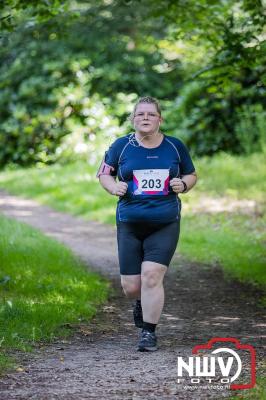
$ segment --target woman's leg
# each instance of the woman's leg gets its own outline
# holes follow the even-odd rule
[[[160,318],[161,314],[164,304],[164,292],[163,281],[165,273],[167,270],[166,266],[158,263],[147,261],[142,262],[141,283],[141,300],[143,315],[143,321],[149,323],[153,324],[157,324]]]
[[[141,280],[140,276],[141,272],[141,265],[143,258],[142,242],[137,236],[135,231],[134,224],[120,222],[117,226],[117,233],[118,253],[120,270],[121,282],[122,287],[127,297],[134,298],[140,298],[140,294]]]
[[[163,279],[175,251],[179,237],[180,221],[178,220],[174,222],[160,226],[145,239],[143,243],[144,255],[144,261],[142,262],[141,281],[141,297],[143,312],[143,321],[152,324],[157,324],[159,320],[164,304],[164,294]]]
[[[141,303],[140,298],[141,300],[141,275],[139,274],[137,275],[121,275],[121,284],[124,292],[127,297],[131,299],[135,299],[136,300],[134,304],[133,305],[133,315],[134,323],[136,327],[141,328],[143,327],[143,319]]]
[[[161,226],[148,236],[146,238],[143,243],[144,257],[144,261],[142,262],[141,281],[141,295],[143,318],[142,331],[138,347],[138,351],[153,351],[157,350],[157,338],[155,334],[156,326],[160,318],[164,304],[164,292],[163,281],[165,273],[176,248],[179,234],[179,221]]]
[[[121,275],[121,284],[124,292],[127,297],[133,299],[140,299],[141,293],[141,276],[142,275],[139,274],[135,275]]]
[[[136,299],[133,306],[133,316],[135,327],[141,328],[143,324],[141,303],[140,299],[141,295],[141,265],[143,258],[142,242],[138,236],[136,226],[135,224],[125,223],[119,222],[117,226],[117,232],[118,250],[121,281],[121,285],[126,296],[131,299]]]

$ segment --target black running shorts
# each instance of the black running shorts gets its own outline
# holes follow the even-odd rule
[[[176,249],[179,237],[180,227],[180,220],[169,223],[154,223],[144,222],[140,223],[122,222],[118,222],[117,228],[118,253],[119,257],[120,271],[121,275],[130,275],[141,274],[141,265],[143,261],[150,261],[169,266],[171,260]]]

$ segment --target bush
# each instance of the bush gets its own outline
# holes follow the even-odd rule
[[[266,114],[260,104],[256,104],[251,106],[246,105],[238,110],[238,122],[235,127],[235,132],[240,144],[241,148],[241,152],[248,155],[254,152],[258,152],[262,151],[265,152],[266,144]]]

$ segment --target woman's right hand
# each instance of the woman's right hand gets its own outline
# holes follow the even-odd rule
[[[118,196],[124,196],[126,194],[128,186],[129,185],[125,182],[124,182],[121,181],[116,183],[113,190],[112,189],[112,194]]]

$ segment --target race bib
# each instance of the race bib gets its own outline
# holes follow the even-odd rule
[[[133,170],[133,195],[168,195],[169,175],[169,169],[148,169],[146,170]]]

